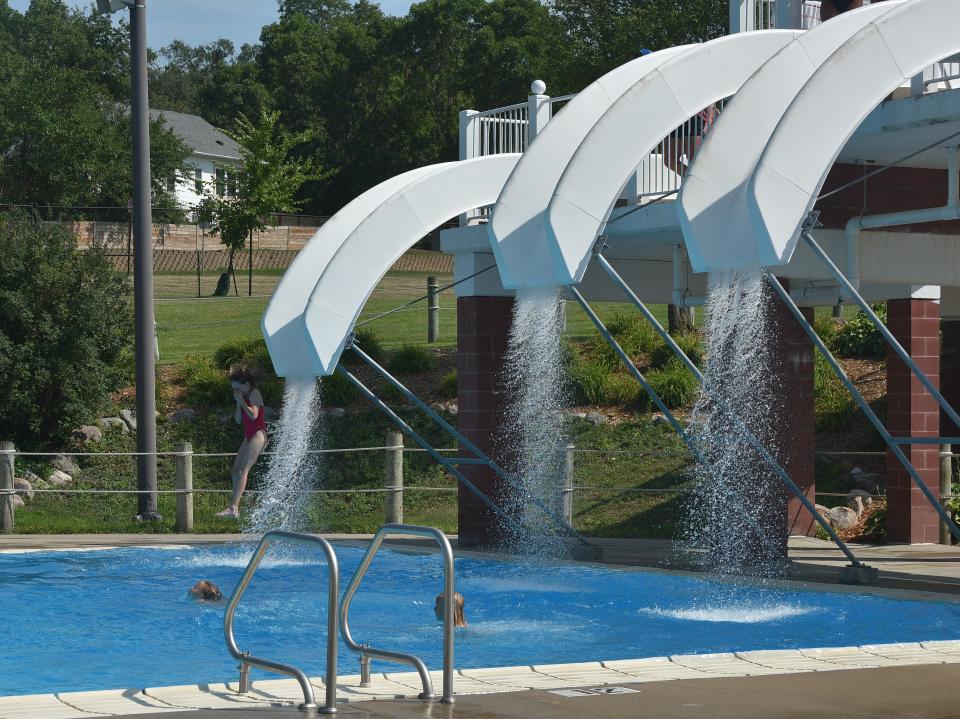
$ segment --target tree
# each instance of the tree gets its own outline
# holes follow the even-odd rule
[[[236,181],[237,191],[233,197],[211,194],[204,198],[199,208],[200,217],[209,223],[214,233],[219,234],[221,241],[229,250],[228,269],[218,284],[218,293],[226,294],[230,277],[234,276],[234,257],[236,252],[242,249],[254,230],[266,228],[265,220],[271,212],[294,212],[302,204],[295,199],[297,191],[307,180],[325,177],[332,173],[322,171],[313,160],[294,157],[294,150],[312,137],[309,132],[289,134],[278,127],[279,112],[262,112],[256,125],[241,113],[231,137],[239,144],[243,165],[240,175]]]
[[[23,212],[0,214],[0,378],[0,435],[25,448],[42,446],[47,442],[63,442],[72,429],[94,417],[111,392],[129,383],[132,373],[133,317],[128,284],[99,250],[78,251],[72,233],[61,225],[39,224]]]

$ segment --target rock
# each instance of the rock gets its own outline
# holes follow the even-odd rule
[[[80,468],[76,461],[70,455],[57,455],[51,463],[53,468],[64,472],[71,475],[79,474]],[[29,479],[25,473],[24,475],[25,478]]]
[[[130,409],[124,409],[119,412],[120,417],[131,431],[136,432],[137,428],[137,424],[135,414]]]
[[[858,518],[861,516],[864,510],[864,505],[862,497],[856,495],[851,497],[847,505],[856,512]]]
[[[601,425],[607,422],[607,417],[599,413],[594,412],[586,414],[586,419],[594,425],[597,426]]]
[[[92,442],[98,442],[102,440],[102,431],[98,426],[85,425],[80,427],[72,433],[73,438],[78,441],[83,443]]]
[[[34,497],[33,485],[26,479],[17,476],[14,480],[14,488],[22,492],[22,494],[17,496],[25,497],[28,500],[32,501]]]
[[[581,412],[572,412],[569,416],[573,419],[578,419],[585,420],[587,417],[587,413]]]
[[[818,513],[830,524],[831,518],[831,509],[823,505],[815,504],[815,508]]]
[[[110,430],[115,427],[119,427],[123,433],[129,433],[129,428],[125,422],[119,417],[108,417],[99,419],[98,423],[101,428],[105,430]]]
[[[835,507],[830,510],[829,518],[831,525],[836,529],[844,530],[855,526],[859,520],[858,514],[852,509],[848,507]]]
[[[458,416],[458,401],[454,400],[447,403],[447,411],[453,416]]]
[[[196,417],[196,411],[191,408],[182,408],[170,414],[168,418],[171,423],[178,423],[188,421],[193,421]]]
[[[847,494],[851,502],[856,498],[858,498],[864,507],[872,506],[873,500],[869,492],[861,489],[853,489]]]
[[[72,483],[73,479],[70,475],[58,470],[56,470],[47,477],[47,483],[55,487],[60,487]]]
[[[343,418],[346,414],[346,410],[340,407],[336,407],[329,410],[329,415],[334,418]]]
[[[272,422],[275,418],[277,414],[276,410],[274,408],[267,406],[263,406],[264,418],[265,422]]]
[[[25,506],[24,500],[18,495],[13,495],[13,503],[14,511],[21,508]]]
[[[661,413],[654,413],[651,419],[652,423],[656,426],[660,426],[669,425],[669,421],[665,415]]]

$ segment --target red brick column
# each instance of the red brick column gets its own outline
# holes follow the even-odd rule
[[[458,342],[457,361],[458,383],[458,428],[467,438],[495,460],[499,461],[496,452],[496,431],[503,421],[504,411],[499,378],[507,348],[512,319],[513,297],[467,296],[458,298]],[[497,515],[469,490],[461,485],[458,491],[459,544],[490,547],[498,544],[507,537]],[[465,466],[460,469],[474,484],[500,507],[509,506],[509,489],[489,468],[478,466]],[[472,455],[461,447],[462,456]]]
[[[926,392],[906,365],[888,347],[887,356],[887,392],[886,425],[893,437],[934,437],[939,435],[939,408],[934,399]],[[887,456],[887,494],[888,498],[887,533],[890,541],[910,543],[937,543],[939,538],[938,516],[897,459],[888,451]],[[932,300],[897,299],[887,301],[888,328],[923,371],[938,387],[940,371],[939,305]],[[937,495],[939,491],[939,447],[935,445],[907,445],[902,447],[923,480]]]

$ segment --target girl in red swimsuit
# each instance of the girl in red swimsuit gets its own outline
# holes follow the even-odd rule
[[[264,402],[261,394],[255,387],[255,377],[249,371],[239,370],[230,374],[230,380],[236,402],[234,419],[238,424],[242,424],[244,432],[244,440],[237,453],[232,469],[233,492],[230,505],[215,516],[224,518],[239,518],[239,507],[241,498],[246,486],[249,471],[268,442],[264,414]]]

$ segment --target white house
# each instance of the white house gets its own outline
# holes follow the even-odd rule
[[[191,153],[186,162],[191,169],[188,174],[176,173],[176,177],[169,178],[167,189],[174,194],[177,204],[184,209],[192,209],[208,194],[212,193],[218,196],[229,196],[235,192],[237,174],[242,165],[239,147],[234,140],[199,116],[172,111],[151,109],[151,118],[160,120],[190,148]]]

